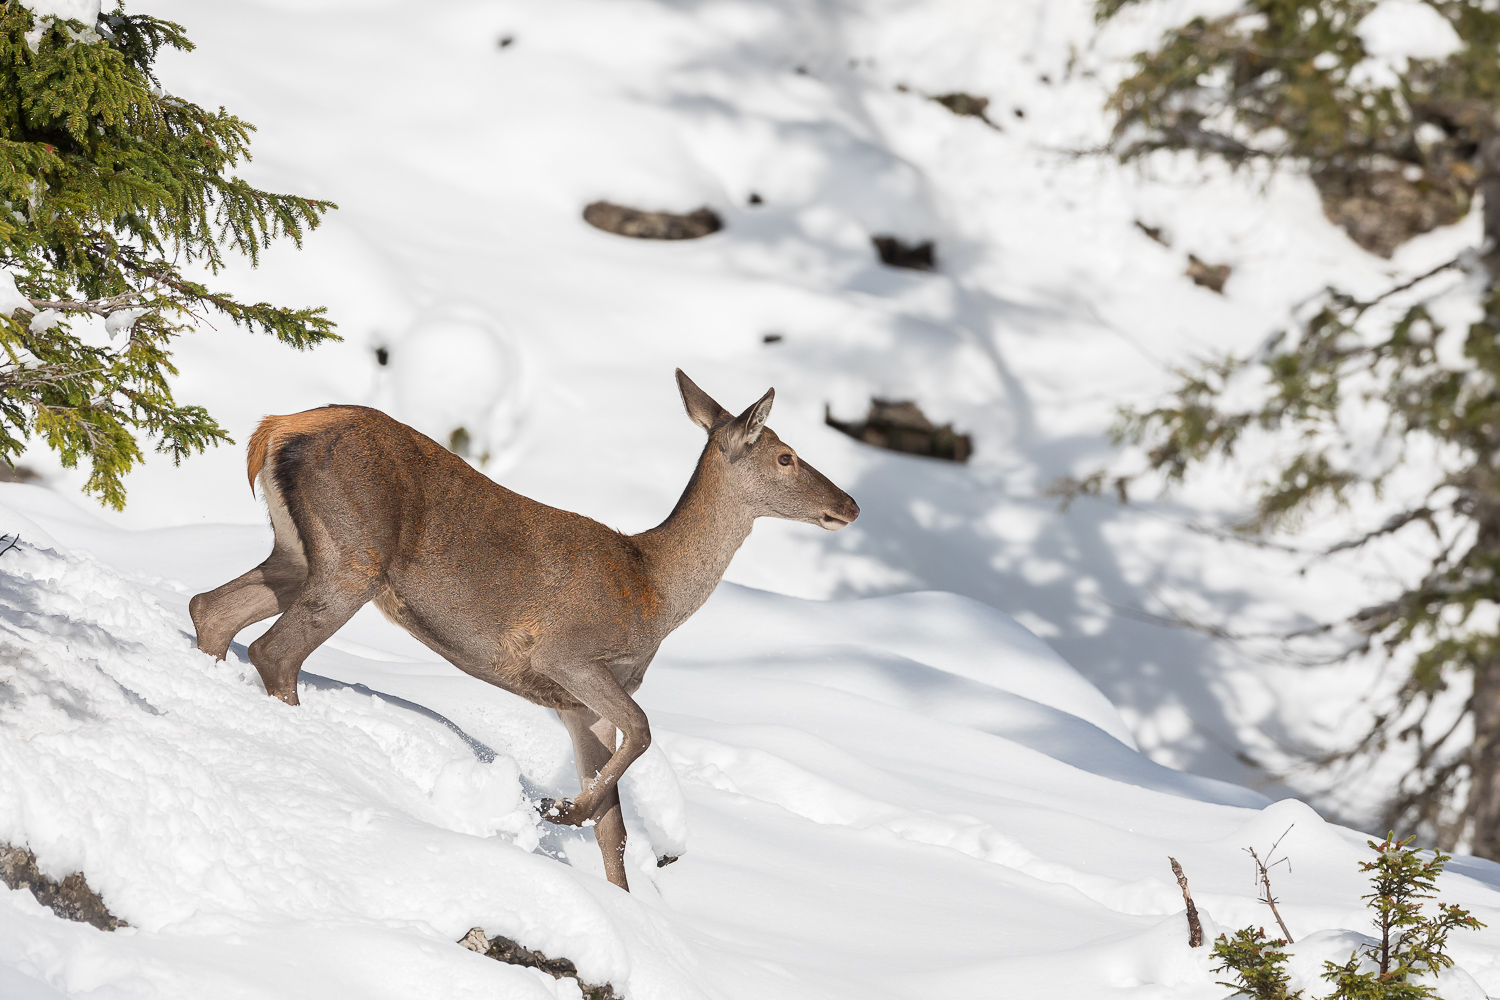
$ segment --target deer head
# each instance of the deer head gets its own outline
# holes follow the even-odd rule
[[[678,369],[675,374],[688,416],[709,434],[709,445],[705,455],[732,495],[738,496],[751,518],[765,516],[814,524],[829,530],[840,530],[859,516],[859,507],[852,498],[804,460],[771,429],[765,426],[775,398],[773,388],[738,416],[732,415]]]

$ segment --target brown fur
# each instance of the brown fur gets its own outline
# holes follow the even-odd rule
[[[577,826],[594,817],[608,877],[626,887],[617,779],[651,742],[647,718],[632,698],[661,641],[707,599],[758,516],[777,516],[839,529],[859,515],[857,505],[763,426],[774,395],[769,392],[737,418],[729,414],[678,371],[679,387],[690,415],[710,436],[687,488],[669,518],[652,530],[628,537],[586,517],[540,504],[494,483],[434,441],[372,408],[339,406],[264,419],[251,437],[246,471],[266,496],[275,535],[272,556],[249,573],[189,602],[200,649],[223,658],[234,635],[248,625],[281,612],[282,618],[248,649],[269,693],[295,706],[301,663],[367,602],[466,673],[557,711],[573,737],[583,790],[576,799],[548,805],[547,818]]]
[[[247,470],[249,483],[253,495],[257,480],[270,453],[278,447],[287,436],[314,432],[338,417],[337,411],[346,407],[329,406],[313,410],[287,415],[271,415],[264,418],[252,433],[247,450]]]

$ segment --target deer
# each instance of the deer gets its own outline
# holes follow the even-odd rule
[[[661,525],[627,535],[588,517],[548,506],[508,490],[432,439],[374,408],[341,404],[262,419],[248,442],[247,473],[253,495],[259,485],[273,532],[272,552],[261,564],[219,588],[194,596],[188,604],[199,650],[222,661],[240,630],[278,614],[280,618],[247,649],[268,695],[298,706],[298,677],[305,659],[371,600],[383,615],[463,672],[556,712],[572,741],[581,791],[575,798],[541,800],[542,816],[555,825],[593,825],[608,880],[628,892],[619,780],[652,742],[647,716],[633,698],[662,641],[706,603],[759,517],[776,517],[839,531],[860,516],[859,505],[766,427],[775,388],[735,417],[677,369],[676,380],[687,415],[707,433],[707,442],[679,501]]]

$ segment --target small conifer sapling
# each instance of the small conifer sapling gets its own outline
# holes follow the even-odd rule
[[[1425,860],[1410,845],[1413,839],[1397,840],[1392,833],[1382,842],[1367,842],[1377,857],[1360,865],[1361,871],[1371,872],[1371,892],[1362,897],[1374,912],[1373,922],[1380,940],[1355,951],[1344,965],[1326,962],[1323,978],[1335,984],[1334,997],[1343,1000],[1416,1000],[1438,996],[1429,983],[1414,981],[1414,977],[1432,977],[1455,963],[1446,952],[1448,933],[1457,928],[1477,929],[1485,926],[1463,907],[1439,902],[1436,915],[1422,913],[1424,902],[1436,896],[1436,881],[1450,857],[1440,852]]]
[[[1245,927],[1228,936],[1221,933],[1214,943],[1212,953],[1217,962],[1213,971],[1234,973],[1234,981],[1220,981],[1219,985],[1237,990],[1239,994],[1259,1000],[1296,1000],[1302,996],[1301,991],[1290,991],[1287,967],[1288,956],[1284,949],[1287,943],[1284,939],[1269,939],[1262,928]]]

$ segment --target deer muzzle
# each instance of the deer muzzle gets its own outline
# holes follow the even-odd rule
[[[823,512],[818,521],[819,525],[827,530],[836,531],[845,527],[859,516],[860,508],[854,500],[846,496],[843,503],[835,510],[828,510]]]

